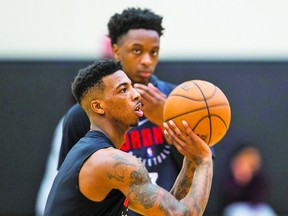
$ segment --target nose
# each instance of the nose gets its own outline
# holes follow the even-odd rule
[[[133,89],[133,101],[140,100],[141,98],[141,96],[139,92],[134,88]]]
[[[147,66],[151,65],[152,63],[152,59],[149,53],[144,53],[141,60],[142,64],[146,65]]]

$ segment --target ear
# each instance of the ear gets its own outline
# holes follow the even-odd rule
[[[117,44],[113,44],[112,49],[113,56],[115,60],[119,61],[120,59],[120,53],[119,55],[120,50],[118,45]]]
[[[100,100],[92,100],[90,104],[92,110],[96,113],[100,114],[104,114],[105,112],[102,106],[102,101]]]

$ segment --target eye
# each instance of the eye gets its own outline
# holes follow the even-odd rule
[[[127,88],[123,87],[125,88],[122,88],[120,92],[122,93],[126,93],[127,92]]]
[[[133,51],[133,53],[139,55],[141,52],[141,50],[137,48],[135,48],[131,51]]]
[[[158,50],[154,50],[153,52],[152,50],[152,55],[154,56],[158,56],[159,52]]]

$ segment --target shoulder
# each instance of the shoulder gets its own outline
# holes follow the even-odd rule
[[[136,184],[146,182],[150,182],[148,172],[143,164],[135,157],[125,152],[112,148],[106,148],[98,151],[93,154],[86,160],[81,168],[79,175],[79,184],[81,192],[88,198],[92,200],[99,201],[103,200],[110,192],[111,190],[116,189],[120,190],[122,193],[127,195],[131,184]]]
[[[151,83],[155,86],[162,92],[167,95],[178,85],[165,81],[161,80],[157,77],[158,76],[152,75],[151,79]]]
[[[116,171],[124,170],[129,171],[129,170],[138,169],[143,166],[145,167],[141,162],[141,161],[132,155],[128,153],[122,151],[111,147],[112,148],[109,148],[101,149],[90,156],[89,161],[93,167],[93,169],[95,169],[99,170],[99,168],[103,168],[104,173],[108,174],[110,177],[119,175],[118,177],[122,175],[124,176],[125,172],[121,174]]]
[[[83,173],[89,174],[94,180],[96,185],[100,187],[105,185],[109,189],[115,188],[122,191],[124,193],[128,185],[136,179],[140,178],[144,181],[150,181],[148,173],[143,163],[137,158],[130,154],[117,149],[111,148],[105,148],[107,149],[102,149],[92,154],[90,158],[84,163],[81,169]]]
[[[128,195],[130,184],[136,184],[139,182],[151,182],[147,171],[144,165],[135,157],[125,152],[112,148],[107,148],[99,150],[91,155],[84,163],[80,170],[79,177],[79,187],[82,194],[88,198],[95,201],[100,201],[104,199],[113,189],[118,189],[124,194]]]
[[[84,122],[89,122],[89,119],[86,113],[83,109],[79,104],[74,104],[67,112],[65,115],[64,120],[64,125],[69,123],[71,124],[76,123],[80,121],[81,122],[86,121]]]
[[[77,103],[78,104],[74,104],[67,112],[65,116],[67,118],[72,117],[76,115],[87,116],[86,113],[82,107]]]

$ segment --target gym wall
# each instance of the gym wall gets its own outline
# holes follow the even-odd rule
[[[45,170],[46,162],[51,146],[52,137],[57,123],[74,101],[70,92],[70,86],[73,79],[79,69],[90,64],[93,60],[69,61],[13,61],[0,61],[0,78],[1,118],[0,124],[1,128],[0,174],[0,215],[34,215],[35,202],[38,190]],[[288,136],[287,118],[288,102],[287,98],[288,86],[288,62],[272,62],[260,61],[256,62],[226,61],[221,62],[215,61],[161,61],[157,68],[157,74],[159,78],[178,84],[186,80],[195,79],[203,79],[213,83],[223,90],[230,102],[232,111],[232,118],[231,125],[227,134],[223,140],[215,146],[217,157],[215,161],[214,176],[211,195],[205,215],[220,215],[219,202],[218,197],[221,190],[218,185],[222,175],[225,171],[224,167],[228,154],[240,141],[247,140],[258,144],[263,154],[265,170],[270,174],[272,181],[272,193],[270,201],[271,206],[281,215],[288,214],[287,200],[288,194],[287,182],[288,178],[288,169],[287,162],[288,148],[287,144]]]

